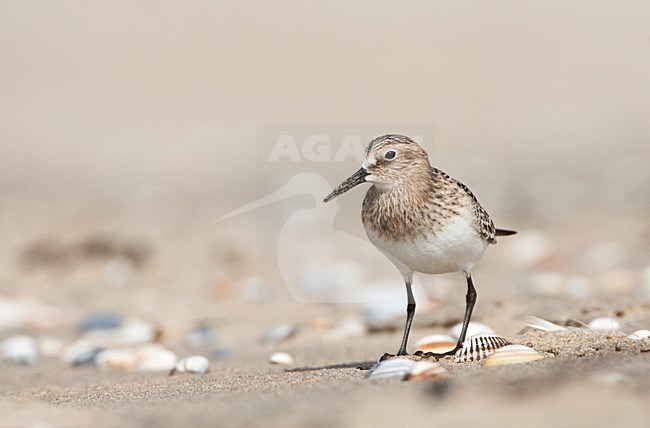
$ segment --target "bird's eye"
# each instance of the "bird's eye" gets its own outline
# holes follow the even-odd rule
[[[395,158],[396,154],[396,152],[392,150],[385,152],[384,158],[387,160],[391,160]]]

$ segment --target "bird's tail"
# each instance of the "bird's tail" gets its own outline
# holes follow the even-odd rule
[[[503,229],[499,229],[497,228],[495,232],[495,235],[498,236],[508,236],[513,235],[517,233],[517,231]]]

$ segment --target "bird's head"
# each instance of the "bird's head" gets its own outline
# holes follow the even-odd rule
[[[388,189],[402,186],[409,183],[414,183],[430,172],[430,166],[427,154],[423,148],[410,138],[402,135],[390,134],[374,138],[365,150],[365,158],[361,168],[346,180],[324,199],[326,203],[339,195],[364,182],[370,182],[380,189]]]

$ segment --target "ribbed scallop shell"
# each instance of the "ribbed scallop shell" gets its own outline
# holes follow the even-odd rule
[[[522,345],[509,345],[500,348],[493,352],[489,356],[483,363],[483,367],[502,365],[518,364],[533,361],[544,358],[544,356],[532,348]]]
[[[403,379],[408,381],[421,380],[434,380],[447,378],[451,375],[444,367],[439,364],[435,362],[425,361],[421,361],[416,363],[411,372],[407,374]]]
[[[457,351],[455,358],[455,362],[460,363],[484,360],[486,358],[497,349],[510,344],[505,338],[496,335],[488,334],[479,334],[471,337],[465,340],[461,349]]]

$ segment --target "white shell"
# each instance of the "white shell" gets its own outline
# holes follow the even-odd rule
[[[466,338],[481,334],[495,334],[494,330],[490,327],[484,324],[477,322],[470,322],[466,334]],[[449,329],[448,334],[453,337],[457,339],[459,338],[462,330],[462,323],[458,323]]]
[[[195,355],[181,359],[175,366],[175,371],[181,372],[202,374],[207,372],[210,364],[208,359],[206,357],[199,355]]]
[[[531,328],[542,331],[549,332],[562,331],[567,330],[567,328],[553,323],[538,317],[532,316],[528,316],[525,320],[526,325]]]
[[[94,363],[96,356],[103,350],[92,342],[86,339],[79,339],[67,347],[64,351],[62,357],[64,361],[74,366],[86,364]]]
[[[404,358],[396,358],[388,360],[379,361],[368,373],[365,377],[369,379],[396,378],[403,379],[412,372],[416,365],[416,362],[412,360]]]
[[[136,370],[145,372],[163,371],[168,372],[174,368],[178,359],[174,352],[158,346],[153,347],[143,347],[136,350],[136,355],[137,363]]]
[[[491,334],[483,334],[470,337],[464,342],[462,348],[458,350],[455,356],[455,362],[459,363],[475,361],[479,361],[486,358],[497,349],[510,344],[505,338]]]
[[[612,331],[621,330],[621,324],[615,319],[607,317],[600,317],[592,320],[588,325],[589,328],[596,330],[601,330]]]
[[[404,378],[404,380],[432,380],[445,378],[449,377],[449,372],[442,366],[438,362],[423,361],[419,361],[413,368]]]
[[[276,352],[271,354],[269,358],[269,362],[273,364],[285,365],[289,365],[294,364],[294,358],[289,354],[285,352]]]
[[[544,356],[532,348],[522,345],[506,345],[492,352],[486,359],[483,364],[484,367],[502,365],[516,364],[533,361],[544,358]]]
[[[439,379],[449,377],[449,372],[437,362],[423,361],[416,361],[405,358],[395,358],[378,362],[365,377],[369,379],[374,379],[397,378],[401,380],[428,380]]]
[[[638,330],[632,333],[628,336],[629,339],[636,340],[641,340],[645,339],[650,338],[650,330],[644,330],[646,329],[642,330]]]
[[[451,350],[457,345],[457,340],[452,337],[447,335],[438,334],[434,334],[425,337],[416,342],[415,347],[416,351],[439,353],[443,353]]]
[[[31,337],[26,335],[15,335],[3,341],[0,347],[2,356],[3,359],[9,361],[19,364],[24,364],[31,365],[37,362],[37,349],[35,340]]]
[[[135,352],[131,349],[117,348],[110,348],[99,352],[95,358],[95,363],[100,369],[107,370],[131,370],[135,368],[137,363],[137,357]]]

